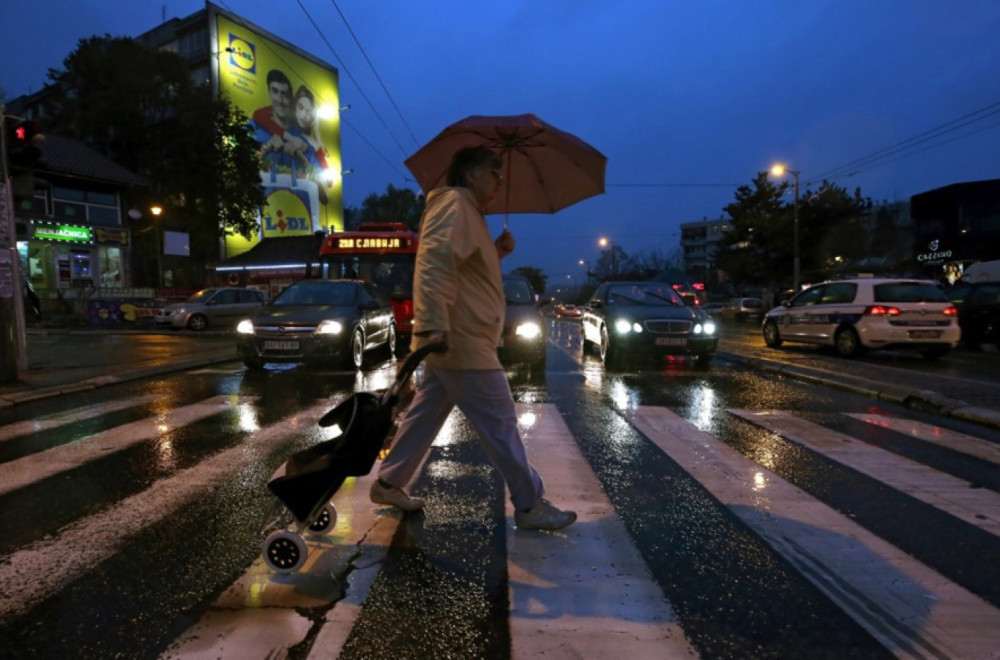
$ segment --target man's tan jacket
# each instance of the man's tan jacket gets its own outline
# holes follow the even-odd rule
[[[426,208],[421,223],[414,286],[414,336],[411,346],[414,350],[427,343],[426,337],[418,334],[439,331],[448,331],[450,348],[447,353],[427,356],[426,363],[431,366],[448,369],[501,369],[496,350],[502,334],[506,306],[498,253],[485,220],[471,191],[461,187],[446,187],[433,190],[427,196]]]

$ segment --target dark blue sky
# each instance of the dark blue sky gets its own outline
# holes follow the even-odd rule
[[[445,126],[469,114],[533,114],[591,143],[608,157],[607,193],[550,216],[510,216],[519,249],[504,262],[505,270],[526,264],[543,268],[554,282],[582,276],[581,259],[592,262],[599,256],[598,237],[607,235],[630,254],[654,251],[668,254],[677,249],[679,223],[718,217],[736,189],[779,160],[800,171],[802,184],[833,174],[833,182],[879,201],[907,200],[913,194],[955,182],[1000,178],[1000,8],[998,0],[808,0],[543,0],[488,2],[461,0],[275,0],[253,4],[221,0],[216,3],[340,69],[342,102],[351,104],[342,136],[346,204],[356,206],[369,194],[383,192],[388,184],[415,187],[401,161]],[[5,0],[0,6],[0,86],[6,99],[41,87],[49,67],[59,67],[80,38],[98,34],[135,36],[171,17],[184,17],[205,6],[194,0]],[[354,39],[359,41],[392,98],[391,102]],[[499,232],[503,217],[490,217],[491,228]]]

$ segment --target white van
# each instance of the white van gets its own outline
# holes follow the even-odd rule
[[[979,262],[971,265],[964,269],[961,281],[966,282],[1000,281],[1000,260],[991,260],[993,261]]]

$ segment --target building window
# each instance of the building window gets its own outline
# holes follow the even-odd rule
[[[53,187],[52,191],[53,203],[53,218],[76,222],[85,222],[93,224],[108,225],[119,224],[120,218],[118,198],[115,194],[95,191],[89,191],[60,187]]]

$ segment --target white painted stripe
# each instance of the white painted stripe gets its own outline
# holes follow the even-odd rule
[[[927,442],[932,443],[970,455],[993,463],[1000,464],[1000,445],[969,435],[922,422],[903,418],[890,417],[885,415],[864,413],[857,414],[844,413],[849,417],[877,426],[883,427]]]
[[[511,657],[515,659],[542,656],[568,658],[697,658],[672,609],[653,577],[554,404],[518,405],[525,444],[531,461],[542,466],[548,498],[559,508],[576,510],[579,520],[556,534],[513,529],[514,510],[507,500]]]
[[[173,409],[167,409],[160,415],[115,427],[70,444],[54,447],[32,455],[0,464],[0,495],[16,490],[145,441],[168,433],[178,428],[253,401],[256,397],[235,397],[228,395],[218,395],[195,404]]]
[[[101,415],[142,405],[163,398],[162,394],[151,394],[123,400],[117,400],[95,405],[82,407],[35,419],[10,424],[0,427],[0,441],[4,441],[62,426]]]
[[[252,434],[246,441],[202,461],[193,467],[156,482],[145,491],[123,500],[108,509],[67,526],[54,535],[7,556],[0,564],[0,583],[5,587],[0,593],[0,617],[17,615],[55,593],[64,585],[115,554],[125,539],[166,518],[215,487],[232,474],[261,459],[295,434],[316,432],[318,419],[330,408],[330,402],[324,401]]]
[[[641,407],[627,414],[633,424],[663,450],[838,605],[899,658],[991,658],[1000,646],[1000,611],[837,512],[666,409],[655,407]]]
[[[1000,536],[1000,493],[974,486],[966,481],[851,437],[781,411],[729,410],[732,414],[779,434],[789,440],[803,445],[837,462],[873,478],[994,535]]]

